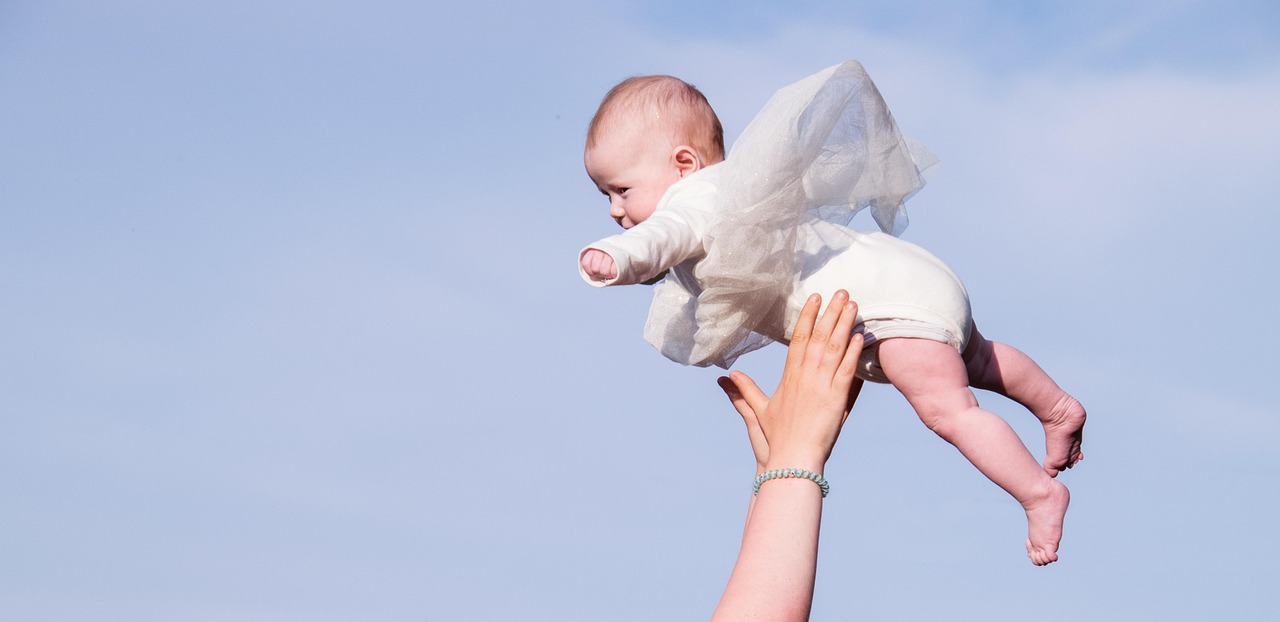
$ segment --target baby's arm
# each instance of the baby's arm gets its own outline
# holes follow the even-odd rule
[[[596,286],[631,284],[649,281],[663,272],[691,258],[701,257],[704,253],[701,237],[711,213],[702,210],[682,209],[675,205],[656,212],[643,222],[620,234],[608,237],[589,246],[580,253],[580,273],[587,282]]]

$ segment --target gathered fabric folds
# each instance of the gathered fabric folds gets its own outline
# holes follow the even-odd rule
[[[820,72],[779,90],[743,132],[724,162],[716,209],[705,239],[706,256],[694,267],[694,280],[673,274],[656,286],[644,337],[667,357],[687,365],[729,367],[738,356],[764,346],[788,332],[782,323],[787,302],[807,262],[821,252],[838,252],[843,241],[812,226],[819,221],[847,226],[857,213],[867,207],[880,229],[897,236],[908,223],[904,201],[924,186],[923,171],[938,162],[924,147],[903,137],[875,85],[858,61],[849,61]]]

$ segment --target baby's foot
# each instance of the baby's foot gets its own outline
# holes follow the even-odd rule
[[[1057,480],[1048,480],[1049,486],[1048,491],[1043,497],[1024,504],[1028,522],[1028,535],[1026,546],[1029,558],[1036,566],[1043,566],[1058,560],[1057,550],[1062,536],[1064,520],[1070,498],[1069,490]]]
[[[1082,449],[1082,433],[1086,418],[1086,412],[1077,400],[1064,393],[1044,422],[1046,455],[1043,469],[1052,477],[1056,477],[1061,470],[1071,468],[1083,458]]]

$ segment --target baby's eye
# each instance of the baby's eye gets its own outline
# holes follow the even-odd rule
[[[625,196],[630,189],[631,188],[619,188],[618,190],[618,194],[622,196]]]

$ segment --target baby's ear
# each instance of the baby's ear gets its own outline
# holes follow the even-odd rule
[[[676,147],[673,152],[673,161],[681,178],[686,176],[701,169],[703,165],[700,156],[691,147],[684,145]]]

